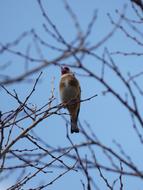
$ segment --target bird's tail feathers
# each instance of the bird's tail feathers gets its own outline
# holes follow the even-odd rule
[[[73,120],[71,117],[71,133],[79,133],[79,129],[77,125],[77,120]]]

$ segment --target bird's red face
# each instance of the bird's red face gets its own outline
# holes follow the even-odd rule
[[[69,73],[70,71],[71,70],[67,67],[61,67],[61,73],[62,75],[65,74]]]

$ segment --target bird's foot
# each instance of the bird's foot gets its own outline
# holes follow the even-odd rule
[[[66,108],[67,106],[67,102],[63,102],[62,105],[63,108]]]
[[[77,99],[73,99],[69,101],[69,105],[73,105],[73,104],[77,103]]]

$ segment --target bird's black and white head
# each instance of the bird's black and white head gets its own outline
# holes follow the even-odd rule
[[[61,75],[68,74],[66,73],[71,73],[70,69],[68,68],[70,67],[61,67]]]

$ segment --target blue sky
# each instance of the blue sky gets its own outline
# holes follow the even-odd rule
[[[131,125],[131,120],[127,111],[117,100],[110,95],[102,96],[103,86],[93,79],[77,76],[80,82],[82,91],[82,99],[92,96],[96,93],[98,96],[90,101],[82,103],[79,118],[82,124],[84,124],[84,119],[88,121],[99,138],[102,142],[110,147],[116,148],[112,142],[114,138],[123,145],[127,154],[131,155],[138,166],[143,167],[142,161],[138,155],[141,155],[143,151],[138,139]],[[0,34],[0,42],[4,44],[13,41],[25,31],[29,31],[33,28],[47,42],[56,45],[52,38],[49,37],[44,31],[42,25],[45,21],[38,5],[37,1],[32,1],[26,0],[22,1],[16,0],[10,1],[6,0],[0,2],[0,21],[1,25]],[[98,18],[89,39],[90,43],[94,44],[104,37],[113,28],[107,15],[108,11],[117,22],[118,18],[115,12],[115,9],[122,10],[125,3],[127,3],[127,13],[128,17],[135,18],[133,11],[130,4],[127,0],[110,0],[110,2],[106,0],[102,1],[94,0],[87,1],[79,0],[71,0],[73,1],[68,1],[76,14],[83,30],[85,31],[94,10],[98,9]],[[69,41],[74,38],[76,33],[71,19],[65,10],[64,7],[63,1],[51,0],[42,0],[43,4],[48,13],[49,16],[59,29],[65,38],[65,39]],[[36,129],[37,133],[46,141],[50,144],[55,147],[68,145],[64,123],[60,116],[55,116],[55,115],[42,122]],[[56,99],[54,103],[55,104],[60,102],[58,87],[60,76],[60,71],[58,67],[51,66],[43,70],[42,81],[37,87],[36,93],[32,95],[31,103],[38,106],[42,105],[47,101],[50,96],[51,82],[54,78],[55,95]],[[143,48],[130,41],[119,29],[110,40],[105,43],[105,44],[95,52],[102,56],[104,48],[107,47],[111,53],[112,52],[119,50],[132,52],[133,51],[141,52]],[[126,77],[129,70],[132,74],[138,73],[141,69],[142,65],[142,57],[135,57],[113,56],[116,62]],[[74,186],[70,189],[82,189],[80,180],[84,176],[80,173],[73,174],[72,172],[63,177],[66,179],[61,179],[48,189],[56,190],[69,188],[69,184]],[[13,56],[12,54],[5,54],[0,57],[0,63],[4,63],[10,60],[16,66],[7,68],[4,74],[8,73],[12,76],[16,76],[23,71],[24,60],[17,56]],[[10,91],[15,88],[22,100],[30,92],[32,85],[31,83],[26,83],[22,84],[15,84],[9,87]],[[0,109],[6,111],[17,105],[11,98],[7,98],[2,90],[0,97],[2,101],[0,107]],[[125,181],[124,179],[124,189],[131,189],[135,188],[141,190],[143,185],[142,181],[130,177]],[[117,91],[124,95],[125,93],[123,86],[110,72],[107,72],[107,78]],[[14,50],[25,52],[28,45],[32,46],[33,42],[32,38],[29,37],[22,41]],[[99,72],[101,68],[95,60],[88,56],[85,61],[89,68]],[[55,59],[56,53],[43,47],[42,51],[45,60]],[[82,137],[79,133],[71,137],[76,144],[82,141]],[[99,177],[99,187],[104,190],[105,187],[103,181]],[[32,47],[31,51],[32,57],[37,57],[37,53]],[[140,107],[142,107],[141,99],[138,97]],[[112,175],[108,175],[109,179],[113,181]],[[5,188],[0,183],[0,189]],[[10,184],[13,180],[14,176],[10,179]],[[79,73],[78,69],[73,71]],[[97,175],[97,171],[95,171],[95,178]],[[37,74],[34,77],[36,80]]]

